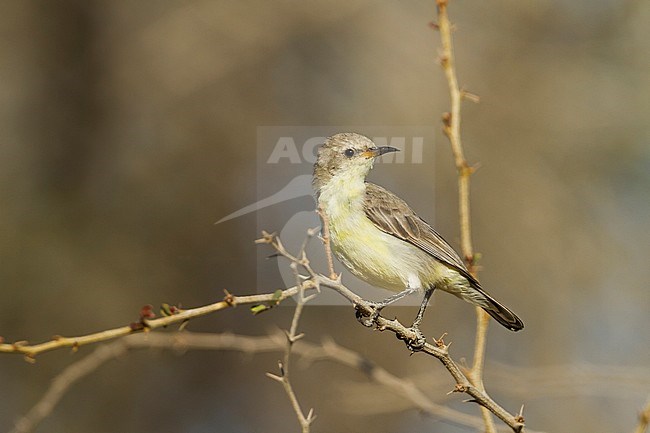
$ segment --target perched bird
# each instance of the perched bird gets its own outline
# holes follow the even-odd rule
[[[389,304],[417,291],[424,292],[424,298],[411,328],[420,336],[419,326],[430,298],[435,289],[441,289],[483,309],[503,326],[513,331],[518,331],[524,327],[523,323],[516,315],[485,292],[478,281],[471,275],[458,255],[446,241],[427,223],[415,214],[407,203],[391,192],[378,185],[364,181],[378,156],[399,150],[388,146],[378,147],[367,137],[354,133],[339,133],[328,138],[318,151],[318,157],[314,167],[313,184],[319,207],[327,219],[332,250],[338,259],[356,276],[374,286],[380,287],[397,293],[382,301],[373,303],[376,314]]]

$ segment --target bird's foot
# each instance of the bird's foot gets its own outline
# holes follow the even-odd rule
[[[371,327],[375,326],[376,320],[384,306],[383,304],[370,301],[367,301],[363,306],[359,304],[354,305],[356,311],[355,315],[357,319],[363,326],[367,327]],[[369,314],[367,310],[371,310]]]
[[[408,330],[414,334],[415,337],[405,338],[405,343],[408,349],[414,352],[419,351],[423,348],[426,343],[426,338],[420,330],[418,324],[413,324]]]

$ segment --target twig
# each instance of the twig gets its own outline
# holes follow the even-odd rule
[[[649,398],[644,408],[639,414],[639,420],[634,433],[646,433],[650,424],[650,398]]]
[[[310,409],[306,416],[303,412],[290,380],[290,368],[291,354],[294,344],[304,336],[304,334],[298,334],[297,330],[300,318],[305,304],[310,300],[314,298],[317,294],[311,294],[305,298],[305,285],[311,284],[311,280],[303,281],[297,269],[299,262],[292,262],[290,266],[294,274],[299,291],[297,297],[296,306],[289,331],[286,332],[286,342],[284,354],[284,361],[278,361],[279,367],[280,375],[267,373],[267,376],[281,383],[290,401],[301,427],[302,433],[309,433],[311,424],[315,418],[313,409]],[[305,249],[307,242],[313,235],[315,231],[309,230],[307,238],[303,244],[299,254],[301,263],[308,263],[305,253]]]
[[[156,329],[179,323],[184,323],[191,319],[209,314],[238,305],[268,303],[276,304],[299,293],[299,288],[295,286],[275,293],[243,296],[237,296],[227,293],[222,301],[192,309],[180,310],[175,314],[155,319],[141,319],[140,326],[129,325],[82,336],[74,337],[67,337],[55,336],[51,340],[39,344],[31,345],[24,341],[0,344],[0,353],[13,353],[22,354],[29,360],[33,360],[37,354],[61,348],[71,347],[75,350],[82,346],[114,339],[137,333]]]
[[[127,348],[125,344],[120,341],[113,344],[101,346],[88,356],[70,365],[61,372],[52,382],[49,388],[44,394],[36,405],[24,416],[16,422],[15,426],[9,433],[26,433],[30,432],[45,418],[50,414],[71,386],[81,379],[94,371],[107,361],[116,357],[126,352]]]
[[[332,252],[331,247],[329,227],[329,220],[326,213],[321,210],[323,209],[319,206],[317,210],[322,222],[322,240],[325,249],[327,260],[329,276],[332,280],[337,278],[334,268]]]
[[[475,95],[469,98],[469,93],[463,92],[459,87],[456,73],[452,37],[452,28],[447,11],[447,0],[437,0],[438,28],[440,33],[442,48],[440,62],[445,74],[448,84],[451,102],[451,112],[443,115],[444,132],[450,142],[458,174],[459,211],[460,227],[461,251],[467,263],[469,271],[476,277],[475,259],[471,237],[470,206],[469,196],[470,192],[470,177],[474,170],[468,163],[464,155],[460,134],[461,114],[461,102],[464,96],[476,101]],[[472,366],[468,373],[468,377],[474,385],[484,391],[483,378],[484,359],[489,316],[481,308],[476,307],[477,321],[475,345]],[[487,433],[494,433],[496,429],[492,418],[486,408],[481,408]]]

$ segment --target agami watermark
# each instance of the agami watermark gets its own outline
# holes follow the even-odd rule
[[[257,234],[264,230],[278,233],[287,249],[296,253],[304,241],[308,228],[320,227],[320,221],[316,213],[312,187],[312,173],[318,150],[328,136],[341,132],[357,132],[368,136],[379,146],[390,146],[400,149],[400,152],[387,154],[377,160],[377,164],[395,164],[394,170],[386,168],[373,170],[379,171],[382,179],[396,180],[395,172],[406,172],[407,176],[418,170],[426,170],[430,177],[433,165],[433,148],[432,144],[434,132],[431,127],[405,126],[300,126],[258,126],[257,143],[257,201],[247,204],[220,219],[216,224],[221,224],[238,217],[253,213],[257,213]],[[269,251],[264,251],[258,253],[257,274],[257,286],[261,292],[281,287],[295,286],[295,277],[285,261],[278,259],[268,260]],[[335,263],[336,272],[341,272],[360,296],[370,299],[381,298],[383,294],[347,273],[339,263]],[[324,250],[319,239],[313,239],[307,248],[307,253],[314,269],[326,272],[327,268]],[[309,304],[334,305],[346,305],[345,301],[334,292],[325,291]],[[406,299],[405,305],[416,305],[420,300]]]

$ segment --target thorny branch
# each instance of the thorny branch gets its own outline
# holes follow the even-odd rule
[[[10,433],[28,433],[34,430],[42,420],[50,414],[73,385],[111,360],[119,357],[134,349],[167,349],[182,353],[189,350],[230,350],[250,354],[285,351],[286,347],[286,334],[274,333],[267,336],[251,336],[226,333],[216,334],[184,331],[180,333],[152,333],[144,335],[134,335],[99,347],[85,357],[71,364],[53,379],[48,389],[37,403],[27,414],[17,421],[14,428]],[[292,353],[307,362],[331,361],[361,371],[372,381],[410,402],[416,408],[438,419],[451,421],[456,424],[476,429],[483,428],[483,421],[479,418],[436,403],[420,390],[412,380],[396,376],[354,351],[341,346],[330,339],[325,339],[320,345],[303,340],[292,348]]]
[[[263,237],[255,242],[270,245],[276,250],[278,255],[297,265],[296,269],[307,273],[306,277],[299,277],[302,284],[275,293],[245,296],[235,296],[228,293],[223,301],[189,310],[182,310],[173,315],[156,319],[142,319],[143,329],[131,326],[123,327],[79,337],[60,337],[44,343],[33,345],[16,343],[0,345],[0,352],[21,353],[31,358],[42,352],[65,347],[76,347],[117,338],[147,330],[157,329],[175,323],[183,323],[190,319],[238,305],[267,303],[269,308],[287,298],[299,294],[301,286],[306,290],[319,289],[323,287],[331,288],[348,300],[361,313],[369,316],[374,312],[372,304],[357,295],[340,282],[340,277],[332,279],[314,271],[305,255],[297,257],[289,253],[275,235],[263,232]],[[524,432],[523,418],[519,415],[512,415],[497,403],[483,390],[473,385],[459,366],[453,361],[448,352],[448,346],[441,337],[432,344],[426,342],[418,351],[434,357],[440,361],[454,378],[456,384],[452,391],[466,393],[471,397],[470,401],[487,408],[510,427],[515,432]],[[390,320],[378,314],[372,321],[372,326],[379,331],[391,331],[401,340],[407,342],[416,340],[418,336],[396,319]]]
[[[280,374],[267,373],[267,376],[281,383],[291,403],[293,409],[297,417],[303,433],[309,433],[311,424],[316,416],[311,408],[306,416],[303,412],[290,380],[290,374],[291,356],[293,345],[305,335],[303,334],[298,334],[297,330],[299,322],[304,306],[307,302],[315,297],[317,292],[305,297],[305,290],[307,286],[314,287],[310,280],[303,281],[302,277],[298,271],[298,263],[308,263],[305,252],[306,245],[309,240],[316,233],[316,229],[309,229],[308,235],[299,252],[300,261],[291,262],[290,266],[294,274],[297,286],[299,290],[296,301],[296,306],[289,331],[286,332],[286,343],[284,353],[284,361],[278,361]]]
[[[456,71],[452,35],[452,27],[447,12],[448,0],[437,0],[438,23],[434,26],[439,30],[442,47],[440,58],[440,63],[447,80],[451,102],[451,112],[443,114],[443,130],[450,142],[458,174],[458,187],[461,251],[470,272],[476,277],[475,257],[471,237],[470,203],[469,199],[470,189],[470,177],[474,170],[468,163],[464,155],[460,132],[461,116],[461,103],[463,98],[478,100],[473,94],[468,98],[469,94],[459,88]],[[467,375],[471,382],[480,389],[484,391],[483,378],[483,372],[489,315],[480,308],[476,307],[477,322],[474,354],[472,366]],[[482,412],[487,433],[494,433],[496,428],[487,408],[483,407]]]
[[[191,309],[184,309],[172,308],[171,315],[153,319],[147,318],[153,314],[150,306],[144,308],[140,315],[140,320],[129,325],[82,336],[70,337],[54,336],[51,340],[41,343],[32,345],[25,341],[0,344],[0,353],[10,353],[23,354],[27,360],[33,362],[38,354],[56,349],[69,347],[75,350],[82,346],[119,338],[129,335],[165,327],[174,324],[183,324],[193,318],[207,315],[217,311],[241,305],[252,304],[260,304],[258,311],[270,308],[284,300],[295,295],[299,292],[299,287],[295,286],[283,290],[279,290],[273,293],[243,296],[236,296],[227,292],[223,300],[215,303]]]
[[[316,288],[328,287],[334,290],[351,302],[360,313],[366,316],[372,317],[372,327],[380,331],[390,331],[396,334],[397,338],[406,342],[408,347],[412,348],[408,343],[417,340],[418,336],[412,329],[405,326],[396,319],[390,320],[380,315],[373,316],[374,311],[371,303],[358,296],[341,283],[340,277],[336,279],[329,278],[314,271],[306,257],[299,258],[289,253],[284,247],[280,239],[273,234],[263,232],[263,237],[256,242],[270,244],[279,255],[298,265],[307,273],[307,277],[312,281]],[[449,355],[447,346],[441,337],[439,340],[434,340],[434,344],[426,343],[416,350],[437,358],[445,367],[456,381],[456,385],[451,392],[460,392],[468,394],[471,402],[475,402],[484,407],[503,421],[515,432],[525,432],[522,414],[512,415],[497,403],[481,388],[473,384]]]

